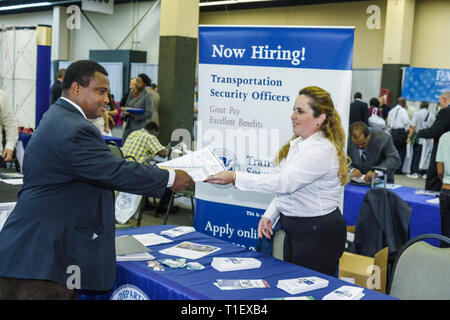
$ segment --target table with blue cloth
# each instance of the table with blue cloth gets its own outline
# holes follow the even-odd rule
[[[411,205],[412,211],[410,221],[410,238],[414,237],[418,235],[428,233],[441,234],[441,228],[439,204],[433,204],[426,201],[437,197],[417,194],[415,193],[418,189],[402,186],[398,188],[390,190],[396,194],[402,199]],[[359,185],[349,184],[345,187],[344,200],[343,215],[347,225],[355,225],[357,220],[362,203],[365,196],[370,187]]]
[[[102,137],[105,142],[112,141],[113,141],[118,144],[117,145],[121,147],[122,145],[122,139],[117,137],[109,136],[102,136]]]
[[[165,271],[155,271],[147,265],[147,261],[117,262],[116,282],[113,289],[105,293],[79,291],[79,299],[88,300],[94,300],[109,299],[113,297],[126,299],[130,298],[160,300],[256,300],[270,298],[290,297],[290,294],[276,287],[279,280],[310,276],[316,276],[329,280],[329,285],[325,288],[306,292],[295,296],[311,296],[315,299],[321,299],[327,294],[343,285],[352,285],[335,278],[249,250],[240,247],[225,241],[197,232],[193,232],[174,238],[163,236],[172,240],[174,242],[150,246],[150,254],[154,256],[156,260],[167,259],[176,259],[177,257],[159,253],[160,250],[171,247],[184,241],[220,247],[220,250],[201,258],[194,260],[207,267],[202,270],[188,270],[184,268],[172,269],[165,265]],[[256,269],[220,272],[211,267],[212,257],[252,257],[262,261],[261,267]],[[236,290],[221,290],[213,284],[218,279],[265,279],[271,288],[259,288]],[[136,228],[117,230],[116,236],[151,233],[160,234],[161,231],[176,227],[169,225],[159,225]],[[365,288],[363,300],[387,300],[395,298]]]
[[[32,135],[32,134],[19,133],[19,141],[22,141],[23,145],[23,148],[26,149],[26,147]],[[117,137],[109,136],[102,136],[102,137],[105,142],[109,141],[113,141],[117,143],[120,146],[122,146],[122,139]]]

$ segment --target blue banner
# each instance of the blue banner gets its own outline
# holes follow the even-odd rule
[[[344,129],[348,127],[351,87],[354,27],[250,26],[199,26],[198,110],[197,133],[197,148],[211,147],[224,162],[227,169],[263,175],[277,173],[274,160],[279,150],[292,136],[291,114],[293,105],[300,89],[312,85],[319,86],[330,93],[337,111],[341,117]],[[257,229],[258,223],[275,194],[239,190],[231,186],[217,186],[206,183],[197,183],[195,193],[196,200],[194,222],[196,230],[254,250],[258,243]]]
[[[296,68],[330,69],[339,70],[352,70],[354,28],[348,28],[280,27],[235,27],[199,26],[199,42],[202,49],[199,53],[199,64],[216,64],[239,65]]]
[[[435,102],[437,103],[442,92],[450,90],[450,69],[437,69],[421,68],[407,67],[405,70],[402,92],[402,96],[407,100],[420,101]]]

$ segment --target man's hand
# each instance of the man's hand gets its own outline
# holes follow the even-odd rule
[[[262,217],[259,222],[258,227],[258,237],[262,239],[263,235],[268,239],[270,239],[272,235],[273,237],[273,232],[272,223],[270,219]]]
[[[12,160],[13,152],[13,150],[8,149],[4,149],[3,154],[2,152],[2,157],[5,162],[8,162]]]
[[[370,182],[373,180],[371,179],[376,179],[377,175],[378,174],[374,171],[368,171],[365,176],[364,179],[365,182]]]
[[[170,188],[171,191],[175,192],[179,192],[185,189],[190,186],[194,185],[194,181],[192,179],[185,171],[181,170],[175,170],[175,175],[176,173],[175,179],[173,184]]]
[[[359,178],[363,175],[362,174],[360,170],[355,168],[356,169],[353,169],[351,173],[351,177],[355,178]]]

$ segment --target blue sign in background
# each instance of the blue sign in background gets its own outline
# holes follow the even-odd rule
[[[199,26],[199,42],[202,49],[199,53],[199,64],[245,65],[254,66],[298,68],[331,69],[336,70],[352,70],[354,28],[314,28],[264,27],[238,27],[226,26],[222,27],[214,26]]]
[[[421,68],[407,67],[405,70],[402,92],[403,97],[408,100],[418,101],[437,102],[441,93],[450,89],[450,69],[437,69]]]

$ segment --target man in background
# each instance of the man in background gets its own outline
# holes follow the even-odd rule
[[[65,72],[65,69],[60,69],[57,73],[55,79],[56,77],[55,81],[50,90],[50,104],[54,104],[57,100],[62,94],[62,83]]]
[[[354,94],[354,100],[355,101],[350,104],[350,108],[349,125],[350,125],[354,122],[360,121],[368,125],[368,107],[367,103],[361,101],[362,97],[362,95],[359,91]]]
[[[440,203],[441,225],[441,234],[445,236],[450,238],[450,131],[441,136],[438,147],[436,157],[436,161],[437,171],[438,175],[442,182],[442,187],[440,191],[439,201]],[[444,242],[441,242],[441,247],[449,247],[449,245]]]
[[[389,134],[381,130],[373,128],[369,128],[362,122],[355,122],[350,127],[349,134],[350,138],[348,142],[348,154],[352,161],[350,168],[350,177],[359,178],[364,174],[364,178],[365,182],[369,182],[378,175],[371,169],[375,166],[387,168],[387,183],[394,183],[394,172],[400,165],[400,158],[391,138]]]
[[[15,115],[12,109],[10,99],[5,91],[0,90],[0,155],[1,153],[0,162],[0,167],[6,168],[6,162],[12,161],[15,146],[18,139],[18,127]],[[6,135],[6,142],[3,147],[3,128]]]
[[[440,191],[442,183],[437,174],[436,161],[436,155],[440,137],[446,132],[450,130],[450,91],[446,91],[441,94],[439,98],[439,103],[441,107],[440,111],[437,113],[436,120],[430,128],[420,130],[418,134],[418,138],[433,138],[434,140],[430,163],[429,167],[427,171],[427,175],[425,183],[425,189],[433,191]]]

